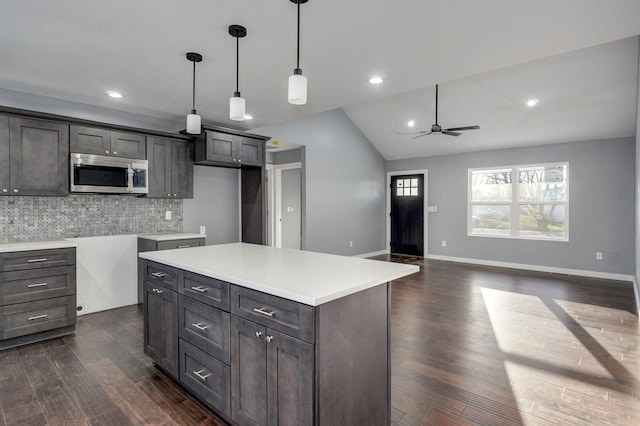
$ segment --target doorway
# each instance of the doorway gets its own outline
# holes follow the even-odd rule
[[[270,221],[269,244],[276,247],[302,249],[302,162],[268,165],[268,172],[270,203]]]
[[[423,257],[427,251],[427,218],[424,214],[428,211],[427,206],[428,199],[427,194],[427,170],[421,171],[390,172],[387,177],[388,185],[388,220],[387,233],[389,244],[389,249],[391,253],[411,255]]]

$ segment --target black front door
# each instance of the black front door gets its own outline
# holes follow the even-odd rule
[[[415,175],[393,176],[391,180],[391,253],[424,256],[424,175]]]

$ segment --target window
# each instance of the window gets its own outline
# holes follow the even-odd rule
[[[419,196],[419,178],[411,178],[409,179],[398,179],[396,185],[396,195],[400,197],[403,196]]]
[[[559,240],[568,241],[568,163],[551,163],[553,164],[529,165],[488,169],[469,169],[469,235]]]

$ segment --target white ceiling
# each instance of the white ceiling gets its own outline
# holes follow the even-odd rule
[[[309,80],[309,103],[301,107],[286,102],[287,79],[295,66],[296,5],[288,0],[122,0],[96,1],[4,0],[0,16],[0,88],[14,90],[178,121],[191,109],[191,64],[183,57],[188,50],[201,53],[205,58],[197,67],[197,108],[204,122],[248,130],[331,109],[342,107],[386,159],[391,159],[519,145],[634,135],[637,52],[637,37],[606,46],[597,46],[640,34],[640,2],[636,0],[540,0],[533,2],[506,0],[411,0],[389,1],[353,0],[311,0],[302,6],[301,68]],[[234,123],[228,119],[228,100],[235,88],[235,40],[226,32],[230,24],[246,25],[249,35],[240,41],[240,89],[255,120]],[[446,127],[478,124],[482,127],[457,138],[437,135],[414,139],[394,133],[406,130],[405,122],[412,117],[420,130],[433,124],[433,84],[440,83],[439,123]],[[521,104],[529,95],[541,99],[536,110],[525,111]],[[373,87],[366,82],[373,73],[384,76],[385,84]],[[104,94],[108,89],[123,91],[125,98],[115,102]]]

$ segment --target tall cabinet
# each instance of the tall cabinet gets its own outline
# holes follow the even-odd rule
[[[148,197],[163,198],[193,198],[193,145],[191,141],[147,136],[146,155],[149,165],[149,190]]]
[[[265,142],[269,137],[237,131],[220,127],[203,126],[201,134],[196,136],[194,143],[194,164],[201,165],[235,168],[240,169],[241,189],[241,195],[242,242],[258,244],[267,244],[266,199],[266,159]]]

